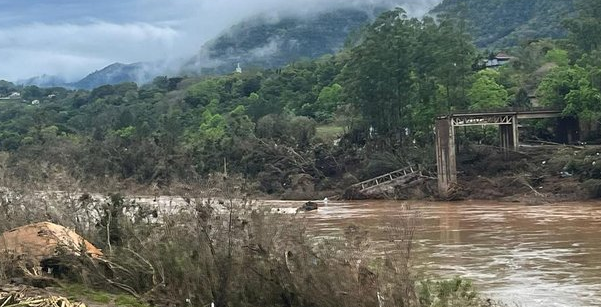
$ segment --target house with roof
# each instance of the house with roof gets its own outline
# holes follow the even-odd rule
[[[7,100],[17,100],[21,98],[21,94],[18,92],[14,92],[9,95],[10,96],[0,97],[0,99]]]
[[[487,68],[493,68],[502,66],[508,63],[513,57],[510,56],[502,52],[500,52],[493,57],[487,60],[484,60],[486,69]]]

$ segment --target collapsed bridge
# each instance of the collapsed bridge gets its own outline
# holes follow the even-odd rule
[[[500,147],[505,151],[513,150],[517,151],[519,147],[519,141],[518,120],[554,118],[560,118],[560,120],[573,121],[573,118],[564,116],[560,110],[540,109],[542,110],[514,111],[486,112],[476,112],[454,113],[438,117],[436,120],[435,132],[436,136],[436,147],[437,169],[438,189],[441,196],[446,196],[449,192],[457,183],[457,171],[456,154],[455,131],[456,127],[481,126],[499,126],[500,134]],[[574,141],[574,133],[568,129],[566,141],[569,143]]]

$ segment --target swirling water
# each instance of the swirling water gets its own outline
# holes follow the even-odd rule
[[[391,248],[388,238],[409,215],[418,221],[414,239],[414,256],[416,267],[430,275],[442,278],[461,276],[472,279],[477,288],[489,296],[511,305],[530,307],[548,307],[601,306],[601,203],[592,202],[551,204],[536,206],[514,203],[475,201],[445,203],[429,202],[373,201],[346,202],[332,202],[316,211],[303,213],[312,231],[324,235],[338,235],[347,225],[357,225],[368,231],[374,251]],[[302,204],[297,202],[269,202],[268,204],[287,210],[292,210]]]

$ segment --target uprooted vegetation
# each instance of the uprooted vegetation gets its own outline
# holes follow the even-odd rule
[[[356,227],[349,227],[334,238],[322,238],[312,235],[301,217],[263,210],[253,202],[238,197],[240,188],[230,185],[215,185],[212,193],[201,193],[184,197],[185,201],[160,208],[152,208],[139,199],[127,199],[117,194],[107,198],[88,195],[37,195],[5,191],[0,201],[0,208],[4,213],[0,231],[42,220],[48,220],[70,227],[102,249],[103,256],[99,258],[89,257],[86,253],[56,256],[58,270],[53,271],[53,278],[61,283],[77,284],[107,292],[113,303],[118,293],[125,293],[136,300],[159,306],[206,306],[213,302],[217,306],[488,306],[473,290],[470,284],[462,280],[418,283],[411,266],[412,239],[418,227],[415,217],[401,218],[390,234],[390,241],[397,245],[394,251],[378,257],[371,257],[369,234]],[[0,263],[0,281],[16,280],[33,274],[31,270],[12,270],[5,257]],[[229,197],[215,198],[216,194]]]
[[[500,199],[530,202],[593,199],[601,197],[601,147],[596,145],[562,146],[528,146],[521,148],[519,152],[509,152],[505,154],[497,149],[484,146],[474,146],[462,148],[458,156],[458,164],[459,180],[462,190],[458,193],[468,198],[479,199]]]

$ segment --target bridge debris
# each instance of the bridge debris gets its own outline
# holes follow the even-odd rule
[[[318,203],[311,201],[309,201],[307,202],[297,209],[297,211],[310,211],[317,210],[319,206]]]
[[[82,303],[76,302],[70,302],[67,298],[58,296],[53,296],[43,297],[41,296],[29,297],[24,294],[22,290],[18,292],[0,293],[0,306],[5,307],[74,307],[86,307],[86,305]]]
[[[343,198],[348,199],[375,198],[380,198],[382,195],[393,194],[395,189],[411,187],[423,182],[423,181],[428,178],[422,175],[421,171],[413,169],[412,165],[377,177],[360,182],[349,187],[343,194]]]

